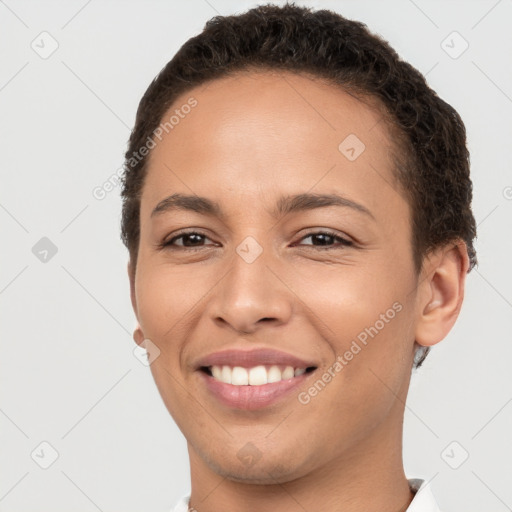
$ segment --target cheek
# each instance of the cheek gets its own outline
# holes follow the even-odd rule
[[[407,266],[395,266],[392,273],[384,261],[380,266],[373,262],[366,268],[333,269],[324,275],[318,272],[316,288],[306,283],[300,294],[307,297],[307,305],[313,314],[308,313],[310,320],[324,336],[331,348],[332,360],[326,362],[329,367],[339,361],[337,374],[343,374],[344,385],[352,386],[350,396],[360,399],[365,393],[365,389],[380,376],[394,389],[400,387],[400,382],[407,370],[413,339],[411,326],[414,313],[414,294],[410,293],[415,281],[408,278]],[[379,384],[384,391],[386,386]],[[397,272],[400,267],[403,271]]]
[[[142,262],[139,268],[140,270],[136,278],[136,296],[140,323],[146,337],[152,338],[156,341],[162,341],[170,336],[175,337],[189,310],[200,295],[198,288],[198,283],[190,282],[190,276],[185,276],[183,272],[161,264],[151,264]]]
[[[296,280],[294,284],[298,296],[305,298],[303,303],[325,323],[324,327],[331,338],[345,341],[355,337],[366,328],[378,323],[377,327],[379,331],[395,322],[400,315],[398,311],[406,298],[409,284],[405,277],[406,272],[397,272],[396,265],[392,272],[385,262],[378,262],[369,258],[364,265],[355,264],[330,267],[319,265],[314,272],[309,271],[314,277]],[[306,276],[306,270],[302,273]]]

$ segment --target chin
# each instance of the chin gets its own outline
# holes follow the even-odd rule
[[[268,485],[283,484],[297,479],[300,476],[295,473],[292,468],[287,468],[279,467],[268,464],[268,467],[248,468],[233,467],[217,466],[216,468],[212,467],[215,472],[221,476],[235,482],[260,485]]]
[[[305,465],[304,461],[287,460],[284,464],[283,459],[290,458],[281,453],[281,455],[274,453],[269,454],[261,453],[258,459],[246,462],[241,461],[236,455],[232,458],[227,458],[225,453],[221,455],[221,461],[214,454],[208,453],[203,459],[213,472],[223,477],[236,482],[242,483],[262,485],[273,485],[279,483],[281,484],[292,481],[305,475],[307,471],[302,472],[301,468]]]

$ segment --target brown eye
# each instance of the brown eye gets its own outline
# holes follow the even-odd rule
[[[182,232],[162,244],[162,248],[172,249],[176,248],[185,249],[190,249],[201,248],[205,246],[201,243],[206,239],[210,240],[206,235],[196,231],[185,231],[187,232]],[[174,243],[179,240],[183,242],[180,244]]]
[[[334,249],[339,248],[339,246],[350,246],[354,244],[335,233],[327,231],[319,231],[317,232],[313,232],[308,234],[301,239],[302,240],[309,238],[312,240],[313,244],[304,244],[319,248]],[[336,242],[334,241],[338,241],[338,247],[330,247]],[[315,244],[314,242],[318,242]]]

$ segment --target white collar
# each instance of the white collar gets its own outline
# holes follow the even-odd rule
[[[410,479],[408,480],[410,488],[416,493],[411,503],[406,512],[441,512],[430,488],[429,483],[421,479]],[[190,495],[186,495],[181,498],[174,508],[169,512],[188,512],[188,502],[190,498]]]
[[[406,512],[440,512],[439,507],[433,495],[429,484],[427,481],[420,479],[410,479],[408,480],[410,488],[416,493],[411,503]]]

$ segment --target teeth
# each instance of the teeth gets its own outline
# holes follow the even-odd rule
[[[238,366],[233,367],[227,366],[212,366],[210,369],[214,378],[224,383],[240,386],[241,385],[248,385],[257,386],[289,379],[304,374],[306,370],[305,368],[294,368],[291,366],[286,366],[282,371],[280,367],[275,365],[268,367],[261,365],[249,369]]]
[[[283,380],[292,378],[293,376],[294,378],[294,368],[288,365],[282,373],[282,378]]]
[[[232,383],[232,369],[228,366],[223,366],[221,370],[221,374],[220,379],[222,382],[230,384]]]
[[[249,377],[248,373],[246,369],[242,367],[234,367],[232,371],[231,378],[231,384],[236,385],[248,385],[249,383]]]
[[[278,382],[278,381],[282,380],[281,370],[276,366],[271,366],[268,372],[268,383]]]
[[[258,366],[250,369],[248,375],[248,383],[251,385],[258,385],[267,384],[268,380],[267,379],[267,372],[265,366]]]

